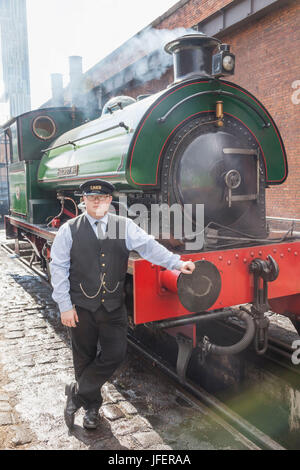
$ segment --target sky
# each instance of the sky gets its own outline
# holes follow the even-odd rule
[[[65,87],[69,81],[69,69],[68,56],[73,55],[80,55],[83,59],[83,73],[90,68],[115,49],[146,26],[176,3],[176,0],[106,0],[27,0],[27,10],[31,95],[31,101],[32,109],[37,108],[51,97],[51,73],[62,73]]]

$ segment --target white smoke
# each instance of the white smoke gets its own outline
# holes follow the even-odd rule
[[[130,50],[132,47],[136,54],[142,53],[144,55],[148,54],[155,50],[163,49],[166,44],[171,41],[181,36],[188,34],[198,34],[200,33],[191,28],[185,28],[181,27],[170,30],[168,29],[159,29],[148,27],[129,40],[126,44]]]
[[[115,83],[111,83],[111,88],[118,88],[117,83],[128,83],[130,79],[134,79],[142,83],[155,79],[159,79],[173,63],[172,56],[164,50],[164,46],[169,42],[184,35],[191,34],[200,34],[193,29],[180,27],[172,30],[166,29],[159,29],[148,27],[127,41],[122,47],[122,64],[120,64],[120,70],[115,77]]]
[[[179,37],[189,34],[199,34],[199,32],[191,28],[180,27],[172,30],[166,29],[158,29],[151,27],[147,27],[124,43],[121,47],[105,58],[102,69],[100,69],[95,81],[90,77],[89,87],[91,88],[98,85],[102,82],[106,94],[114,95],[123,94],[123,90],[128,87],[133,80],[137,83],[142,84],[154,80],[159,80],[167,70],[172,66],[173,62],[172,56],[164,50],[164,46],[169,42]]]

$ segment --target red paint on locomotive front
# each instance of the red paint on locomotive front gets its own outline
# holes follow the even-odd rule
[[[279,265],[279,276],[275,281],[268,283],[268,298],[276,313],[279,308],[278,313],[293,313],[300,316],[300,241],[272,244],[243,248],[209,252],[202,252],[182,255],[180,259],[194,261],[205,260],[214,264],[220,272],[222,284],[220,294],[210,311],[241,304],[252,303],[254,298],[253,274],[249,273],[249,264],[256,258],[267,259],[270,254]],[[175,290],[175,280],[178,273],[173,277],[167,274],[163,275],[164,282],[162,283],[162,268],[151,264],[143,259],[131,260],[133,270],[134,284],[134,320],[136,324],[158,321],[163,319],[181,317],[191,313],[183,307]],[[161,285],[171,286],[167,289]]]

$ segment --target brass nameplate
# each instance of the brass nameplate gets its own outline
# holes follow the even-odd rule
[[[74,165],[74,166],[59,168],[57,171],[57,175],[58,177],[73,176],[77,176],[78,174],[78,165]]]

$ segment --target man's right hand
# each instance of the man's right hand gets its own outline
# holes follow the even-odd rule
[[[72,309],[61,313],[61,321],[63,325],[70,327],[76,327],[76,322],[79,323],[79,321],[77,313],[75,308]]]

